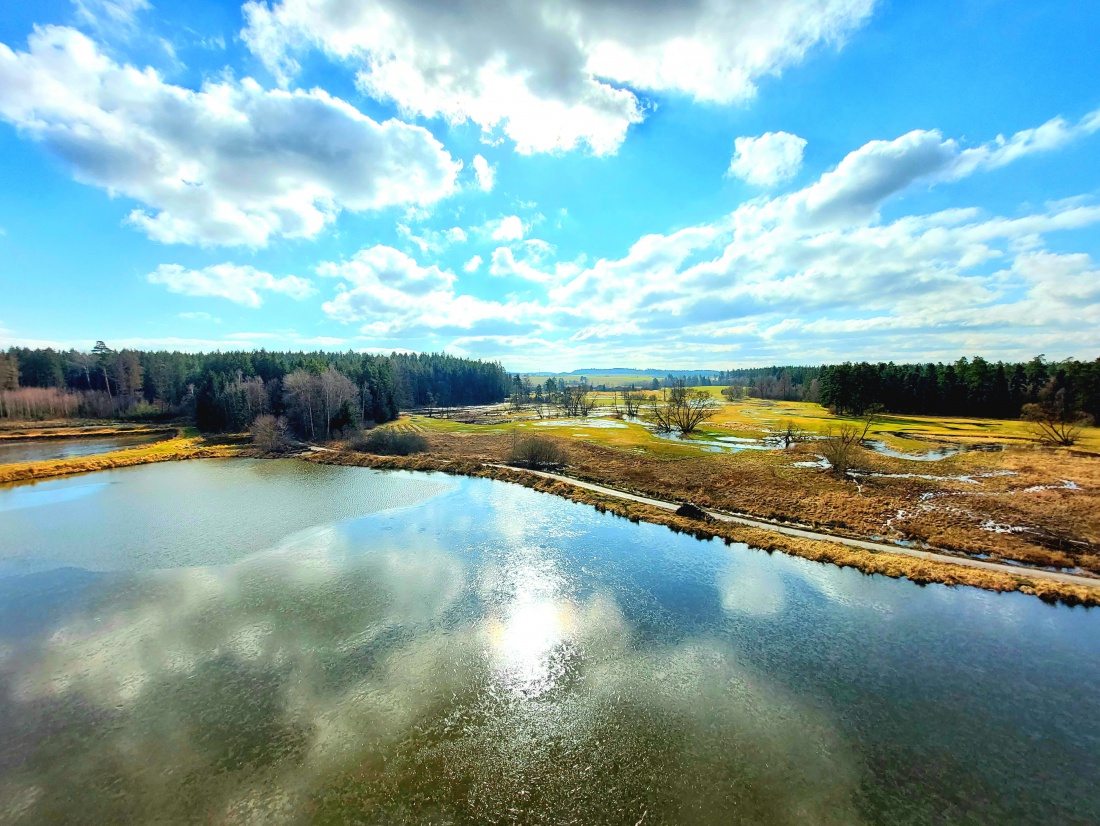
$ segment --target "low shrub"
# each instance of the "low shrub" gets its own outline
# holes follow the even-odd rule
[[[565,450],[555,442],[545,438],[537,437],[530,437],[515,445],[509,459],[509,463],[530,468],[546,468],[561,467],[567,463],[568,456]]]
[[[678,516],[701,521],[709,521],[710,517],[704,510],[689,502],[685,502],[678,507],[675,513]]]
[[[286,419],[268,414],[264,414],[257,417],[253,422],[250,429],[253,443],[259,450],[270,453],[277,452],[287,449],[291,442]]]
[[[405,432],[400,432],[385,428],[377,428],[358,435],[349,441],[349,447],[355,451],[379,455],[400,456],[406,456],[427,451],[428,444],[425,438],[415,433]]]
[[[862,437],[856,428],[846,424],[837,429],[829,428],[826,432],[825,438],[820,442],[820,448],[824,458],[828,460],[833,474],[839,478],[845,478],[848,471],[851,467]]]

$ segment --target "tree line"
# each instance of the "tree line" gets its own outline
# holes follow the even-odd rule
[[[891,413],[1006,418],[1020,418],[1026,405],[1047,403],[1058,396],[1068,410],[1078,411],[1100,418],[1100,361],[1048,361],[1041,354],[1027,362],[990,362],[980,357],[962,358],[953,363],[922,363],[908,364],[852,362],[822,367],[819,381],[819,402],[838,413],[860,415],[875,407]]]
[[[380,423],[395,419],[401,409],[432,405],[450,406],[496,403],[507,397],[511,379],[499,364],[438,354],[391,354],[387,356],[356,353],[242,351],[205,353],[129,350],[116,351],[99,341],[91,351],[14,348],[0,354],[0,417],[34,419],[61,417],[189,418],[206,432],[241,432],[259,415],[285,416],[296,433],[307,438],[323,438],[362,421]]]

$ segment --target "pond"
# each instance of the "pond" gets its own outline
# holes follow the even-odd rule
[[[154,443],[169,438],[170,434],[153,434],[109,436],[93,436],[69,439],[56,438],[42,439],[21,439],[0,441],[0,464],[10,464],[72,458],[101,454]]]
[[[0,823],[558,823],[629,824],[1100,823],[1100,613],[1047,605],[1024,595],[916,585],[714,541],[700,541],[506,483],[439,475],[319,466],[298,461],[209,460],[158,464],[0,490]]]

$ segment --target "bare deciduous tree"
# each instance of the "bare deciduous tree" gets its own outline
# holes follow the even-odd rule
[[[323,427],[326,440],[331,437],[331,425],[338,412],[345,403],[358,407],[359,395],[358,389],[353,382],[330,364],[319,376],[320,395],[323,419]]]
[[[786,450],[793,444],[806,441],[808,437],[805,431],[797,427],[793,421],[789,419],[781,423],[781,426],[775,438]]]
[[[43,420],[51,418],[70,418],[77,414],[81,401],[81,396],[55,388],[45,388],[30,387],[11,390],[0,390],[0,418],[23,420]]]
[[[248,418],[253,419],[270,411],[268,393],[262,378],[257,376],[247,379],[239,380],[241,395],[246,408]]]
[[[821,444],[823,456],[829,461],[833,474],[841,478],[845,477],[853,462],[854,456],[861,440],[860,431],[854,426],[847,423],[837,428],[829,428],[824,439]]]
[[[688,435],[695,430],[699,424],[711,418],[716,413],[714,401],[705,391],[695,390],[688,390],[678,401],[673,410],[673,421],[682,434]]]
[[[858,441],[862,444],[866,439],[871,426],[881,421],[884,408],[881,404],[870,404],[866,409],[862,417],[864,424],[862,432]]]
[[[510,464],[536,468],[559,467],[566,464],[568,459],[566,452],[555,442],[549,439],[541,437],[531,437],[514,443],[509,459]]]
[[[1042,392],[1040,402],[1023,405],[1021,417],[1027,422],[1032,433],[1042,442],[1062,446],[1070,446],[1075,443],[1083,429],[1093,424],[1093,418],[1086,413],[1074,410],[1066,399],[1066,392],[1064,388],[1054,390],[1052,383]]]
[[[549,406],[546,394],[542,385],[536,384],[534,387],[534,393],[532,401],[532,407],[540,419],[546,418],[549,411]]]
[[[590,392],[590,388],[584,384],[566,387],[559,397],[559,401],[565,416],[586,418],[591,412],[596,402]]]
[[[304,370],[297,370],[285,376],[283,381],[284,393],[287,409],[301,434],[311,439],[317,438],[317,426],[321,404],[320,399],[320,384],[319,377]]]
[[[669,390],[663,401],[653,403],[653,413],[659,432],[671,432],[676,429],[683,435],[689,435],[704,421],[712,417],[716,411],[714,399],[705,391],[686,388],[682,381],[678,381]]]
[[[368,397],[349,379],[334,366],[330,365],[318,375],[301,369],[286,375],[283,383],[286,406],[291,422],[302,435],[310,439],[331,438],[333,423],[337,418],[349,417],[353,420],[336,426],[358,425],[354,420]]]
[[[645,398],[643,394],[630,390],[624,390],[622,396],[626,414],[630,418],[637,418],[642,404]]]
[[[286,449],[290,443],[289,431],[286,419],[268,414],[263,414],[256,417],[252,423],[250,431],[254,445],[263,452],[278,452]]]

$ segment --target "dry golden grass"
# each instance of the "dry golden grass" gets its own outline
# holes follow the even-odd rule
[[[441,458],[499,463],[510,449],[513,432],[519,436],[533,432],[557,440],[570,455],[571,473],[580,478],[658,498],[690,500],[704,506],[772,520],[804,524],[850,537],[904,540],[936,549],[1028,564],[1100,572],[1100,460],[1080,451],[1019,445],[1000,451],[968,451],[936,462],[919,462],[860,450],[856,465],[861,471],[894,476],[860,476],[857,481],[839,479],[816,468],[796,467],[797,462],[815,459],[813,441],[782,450],[713,454],[655,437],[638,424],[619,429],[542,427],[529,423],[493,427],[462,425],[446,421],[413,419],[428,440],[431,453]],[[941,429],[966,426],[948,419]],[[1072,481],[1078,490],[1065,487],[1064,480]]]
[[[212,458],[242,455],[242,447],[232,439],[215,441],[204,438],[191,428],[177,431],[175,437],[156,443],[99,455],[6,465],[0,465],[0,484],[5,484],[119,468],[164,461],[172,461],[196,458]]]

